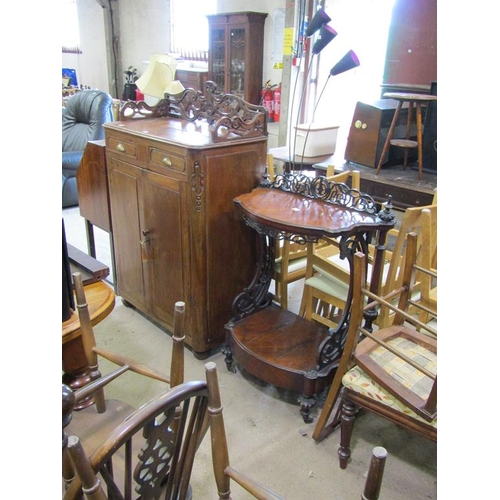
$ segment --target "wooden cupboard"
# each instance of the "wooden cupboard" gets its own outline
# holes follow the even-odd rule
[[[194,88],[192,89],[203,91],[206,82],[208,78],[208,70],[204,70],[197,68],[191,68],[187,69],[176,69],[176,78],[182,83],[185,88]]]
[[[263,62],[264,26],[267,13],[247,12],[235,12],[207,16],[209,24],[209,79],[217,84],[218,90],[239,96],[251,104],[259,104],[261,91],[263,84]]]
[[[111,122],[105,129],[106,148],[116,273],[115,286],[117,294],[166,329],[172,330],[175,302],[182,299],[186,304],[186,343],[199,358],[224,342],[225,324],[232,316],[232,300],[250,281],[253,275],[256,250],[254,232],[246,226],[235,211],[233,199],[257,186],[266,170],[267,134],[258,137],[213,141],[207,122],[190,122],[176,118],[154,117]]]

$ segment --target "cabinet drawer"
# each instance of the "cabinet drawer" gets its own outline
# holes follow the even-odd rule
[[[186,167],[185,157],[171,152],[171,151],[161,149],[154,147],[149,147],[149,155],[148,162],[150,166],[153,166],[165,168],[179,172],[184,172]]]
[[[107,141],[107,146],[109,149],[111,151],[127,157],[137,159],[137,147],[135,142],[119,137],[112,136],[108,136]]]

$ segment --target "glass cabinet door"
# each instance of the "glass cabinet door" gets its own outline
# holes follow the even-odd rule
[[[215,82],[219,92],[229,93],[237,96],[252,104],[260,104],[263,70],[264,23],[268,13],[246,12],[236,12],[234,13],[223,13],[207,16],[209,23],[209,79]]]
[[[243,97],[245,92],[245,59],[246,37],[245,28],[231,28],[229,34],[229,48],[230,52],[229,56],[230,66],[229,81],[230,87],[229,92],[236,95]]]
[[[212,66],[211,71],[212,79],[217,85],[218,90],[225,91],[226,81],[226,40],[225,36],[226,30],[223,28],[217,28],[212,30],[212,44],[211,49],[213,54],[211,58]]]

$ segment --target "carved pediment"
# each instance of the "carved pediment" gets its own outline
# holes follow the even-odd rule
[[[267,115],[264,107],[251,104],[245,101],[239,96],[218,92],[215,82],[207,81],[203,92],[187,88],[180,94],[176,96],[167,96],[154,106],[150,106],[142,101],[137,102],[129,101],[120,109],[120,120],[154,117],[175,117],[192,122],[205,119],[209,124],[212,141],[228,140],[235,138],[240,138],[262,136],[267,136]]]

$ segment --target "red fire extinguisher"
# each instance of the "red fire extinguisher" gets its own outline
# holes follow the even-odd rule
[[[273,118],[274,122],[279,122],[280,118],[281,104],[281,82],[278,87],[274,90],[273,114]]]
[[[268,80],[265,85],[262,89],[261,94],[261,105],[264,106],[267,112],[268,120],[271,123],[274,119],[274,112],[273,108],[274,94],[273,87],[275,87],[270,85],[270,80]]]

